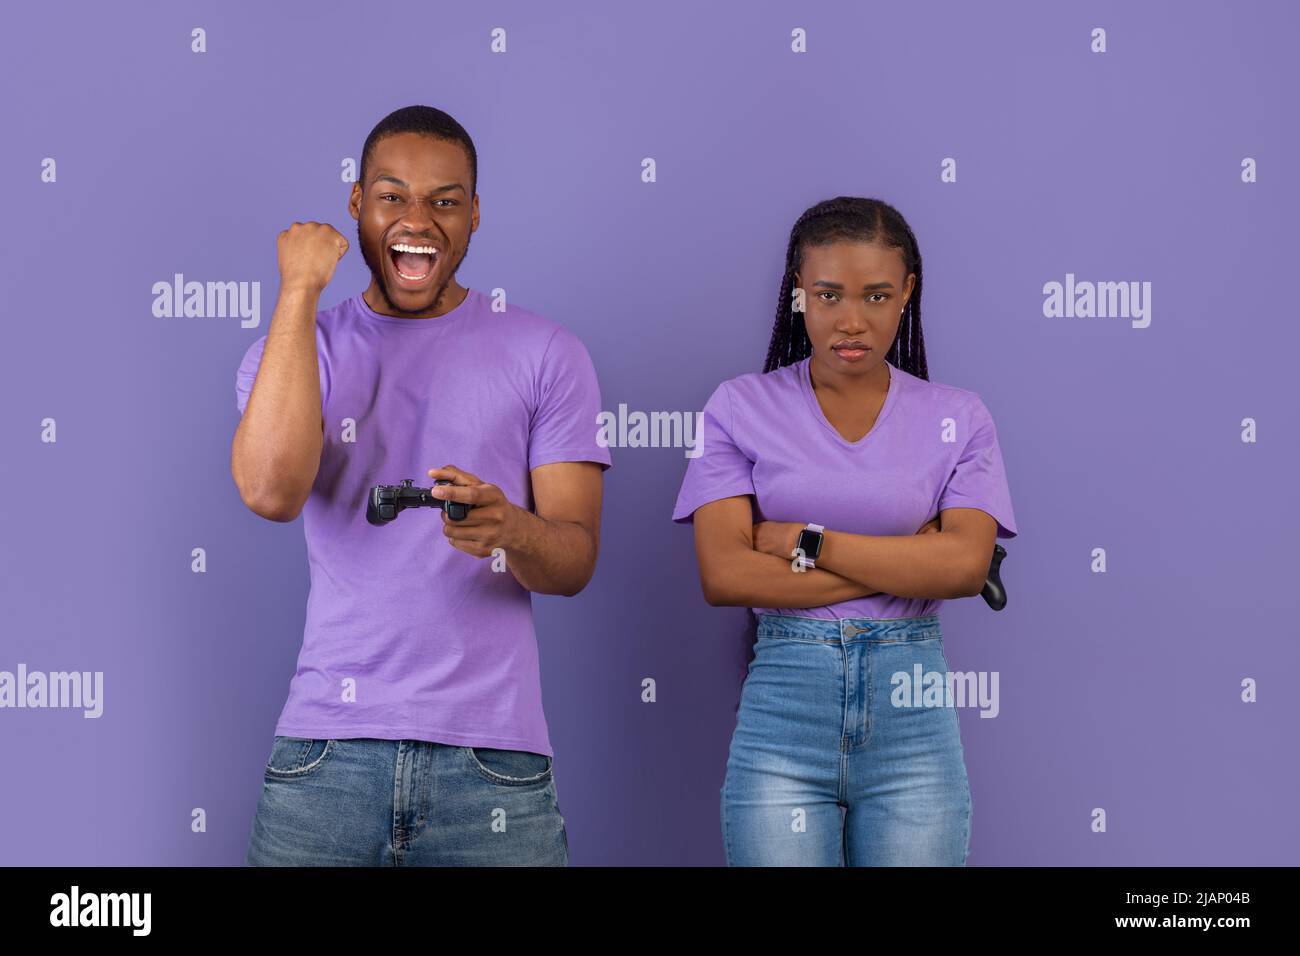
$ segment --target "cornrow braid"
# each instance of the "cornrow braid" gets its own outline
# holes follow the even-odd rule
[[[915,284],[900,321],[898,333],[885,359],[893,366],[928,381],[928,372],[921,324],[922,260],[914,234],[906,221],[894,207],[877,199],[840,196],[819,203],[804,211],[791,230],[772,334],[764,368],[765,373],[811,356],[812,346],[805,326],[804,313],[793,310],[794,276],[802,268],[804,249],[840,241],[874,242],[902,251],[905,275],[915,273]]]

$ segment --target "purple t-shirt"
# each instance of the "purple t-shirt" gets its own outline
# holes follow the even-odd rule
[[[701,455],[689,461],[673,514],[674,522],[692,523],[694,510],[711,501],[741,495],[753,495],[755,519],[820,524],[828,530],[875,536],[909,535],[947,508],[979,508],[997,519],[997,537],[1012,538],[1017,534],[1000,448],[990,413],[976,392],[927,381],[890,365],[890,382],[886,399],[870,432],[857,442],[847,441],[829,422],[813,392],[806,359],[767,373],[748,373],[724,382],[714,391],[703,411]],[[918,617],[936,613],[943,601],[880,594],[804,610],[754,608],[755,613],[784,614],[830,619]]]
[[[511,503],[532,510],[530,469],[553,462],[592,461],[610,467],[610,452],[597,441],[600,398],[594,367],[582,342],[563,326],[515,305],[494,313],[490,296],[471,288],[461,304],[440,318],[410,319],[379,315],[358,294],[317,314],[316,325],[325,429],[320,469],[302,514],[310,572],[303,644],[275,734],[313,738],[417,739],[457,745],[522,750],[553,756],[543,711],[531,596],[507,569],[493,571],[493,557],[479,559],[454,548],[445,539],[438,509],[406,510],[386,526],[371,526],[365,516],[369,487],[413,478],[414,486],[432,486],[427,470],[453,464],[501,488]],[[266,339],[251,344],[236,375],[237,407],[244,413]]]

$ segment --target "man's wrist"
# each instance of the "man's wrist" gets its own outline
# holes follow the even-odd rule
[[[536,527],[538,516],[511,502],[507,502],[506,520],[503,525],[500,545],[508,551],[523,555],[529,552],[529,545]]]
[[[319,298],[323,293],[325,287],[309,281],[293,280],[286,282],[282,280],[280,286],[280,297]]]

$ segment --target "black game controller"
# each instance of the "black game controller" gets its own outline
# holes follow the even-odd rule
[[[403,479],[400,485],[378,485],[371,488],[368,498],[366,517],[370,524],[380,526],[394,520],[399,512],[408,508],[431,507],[444,510],[450,520],[459,521],[465,518],[472,505],[432,497],[428,487],[412,487],[413,479]],[[445,479],[435,480],[435,485],[451,485],[452,481]]]
[[[981,593],[988,605],[995,611],[1001,610],[1006,606],[1007,598],[1005,589],[1000,579],[1000,566],[1008,551],[1000,545],[995,543],[994,552],[990,567],[989,574]]]

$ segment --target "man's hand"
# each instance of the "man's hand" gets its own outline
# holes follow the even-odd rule
[[[281,289],[299,289],[319,293],[328,285],[339,262],[349,247],[348,240],[328,224],[310,221],[294,223],[278,235],[277,242]]]
[[[445,500],[461,502],[472,505],[465,519],[454,522],[442,511],[443,532],[452,546],[475,557],[491,557],[494,549],[507,547],[507,542],[514,540],[522,509],[511,503],[498,486],[483,482],[480,478],[453,465],[447,465],[441,468],[430,469],[427,474],[434,479],[450,479],[453,485],[434,485],[430,491],[431,496]]]

